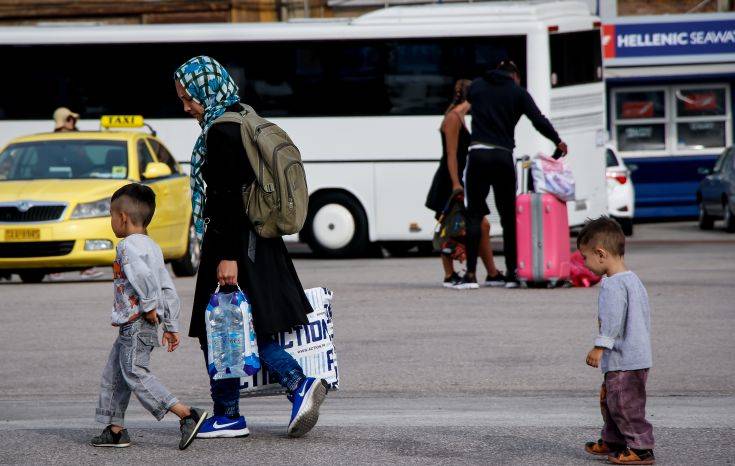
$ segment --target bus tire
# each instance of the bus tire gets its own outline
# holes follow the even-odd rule
[[[713,229],[715,219],[708,214],[705,206],[703,200],[700,200],[698,206],[698,222],[700,230],[709,230]]]
[[[309,212],[301,236],[316,255],[324,257],[352,257],[367,254],[369,247],[368,221],[367,217],[360,203],[350,196],[342,192],[328,192],[311,199],[309,206]]]
[[[187,249],[185,255],[181,258],[171,263],[174,274],[178,277],[190,277],[196,275],[199,266],[201,254],[200,246],[196,234],[195,226],[192,223],[189,228],[189,232],[187,244]]]
[[[21,280],[25,283],[41,283],[45,277],[46,273],[42,271],[29,270],[29,271],[20,272],[19,275]]]

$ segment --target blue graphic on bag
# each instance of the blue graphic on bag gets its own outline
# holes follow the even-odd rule
[[[334,349],[333,318],[331,303],[333,296],[332,292],[325,288],[312,288],[305,291],[314,311],[307,315],[309,323],[275,335],[276,339],[297,362],[308,376],[323,378],[331,389],[339,389],[339,378],[337,357]],[[269,373],[264,366],[259,372],[251,377],[242,377],[241,382],[241,396],[249,396],[268,395],[284,392],[278,383],[277,375]]]

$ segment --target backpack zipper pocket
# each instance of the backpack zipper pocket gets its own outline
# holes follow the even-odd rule
[[[292,166],[296,165],[301,167],[303,173],[303,164],[300,162],[293,162],[285,167],[284,172],[284,177],[286,181],[288,197],[288,202],[289,210],[294,210],[294,203],[293,188],[291,184],[291,181],[288,176],[289,171]]]

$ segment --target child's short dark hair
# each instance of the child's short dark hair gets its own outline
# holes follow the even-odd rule
[[[131,183],[120,188],[111,196],[111,204],[120,199],[127,202],[122,203],[120,208],[129,215],[134,224],[147,227],[150,223],[154,215],[156,204],[154,191],[149,187],[143,184],[137,183]]]
[[[625,253],[625,237],[621,227],[617,222],[609,217],[603,216],[596,219],[588,221],[584,226],[580,232],[577,239],[577,248],[590,244],[594,246],[599,245],[612,254],[623,257]]]

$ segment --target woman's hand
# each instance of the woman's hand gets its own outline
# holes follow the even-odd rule
[[[217,277],[219,285],[237,285],[238,269],[237,261],[223,260],[219,264],[217,270]]]

